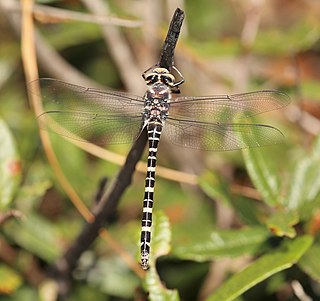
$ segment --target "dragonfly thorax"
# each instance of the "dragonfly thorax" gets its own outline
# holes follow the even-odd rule
[[[145,102],[144,109],[144,114],[145,120],[149,121],[156,120],[162,122],[167,118],[170,104],[171,96],[171,91],[170,87],[162,83],[157,82],[147,87],[148,89],[144,97]]]

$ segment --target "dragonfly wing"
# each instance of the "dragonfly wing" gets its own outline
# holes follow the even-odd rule
[[[41,79],[30,83],[29,88],[33,94],[36,91],[35,86],[40,85],[45,112],[38,116],[42,128],[48,128],[63,136],[79,140],[86,141],[100,145],[132,142],[139,134],[141,126],[144,101],[141,97],[131,95],[123,92],[111,91],[105,91],[88,88],[53,79]]]
[[[92,143],[103,146],[110,144],[129,143],[135,140],[138,136],[140,132],[142,121],[142,117],[126,117],[119,115],[99,114],[68,111],[56,111],[52,110],[44,113],[39,116],[41,127],[51,130],[62,136],[68,137],[73,139]]]
[[[28,87],[32,93],[36,93],[35,87],[40,86],[42,96],[45,110],[48,108],[50,109],[65,110],[73,110],[90,113],[99,113],[103,112],[133,115],[141,114],[143,110],[144,102],[142,97],[134,96],[124,92],[114,91],[107,91],[84,87],[54,79],[45,78],[37,80],[30,83]]]
[[[223,95],[196,97],[179,97],[170,104],[170,117],[177,119],[191,119],[196,121],[213,122],[230,122],[236,118],[246,118],[266,112],[282,108],[290,103],[290,99],[288,95],[276,90],[264,90],[252,92],[230,95]]]
[[[165,123],[164,133],[172,143],[182,146],[202,150],[224,151],[240,149],[244,148],[265,146],[280,143],[283,139],[283,135],[281,131],[271,126],[261,124],[219,123],[191,122],[188,120],[178,120],[170,118]]]

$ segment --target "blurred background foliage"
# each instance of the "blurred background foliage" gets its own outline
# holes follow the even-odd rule
[[[39,0],[35,17],[40,76],[58,78],[82,85],[103,86],[142,95],[144,90],[141,73],[155,63],[172,15],[176,7],[184,8],[186,17],[175,55],[175,63],[187,81],[181,88],[183,95],[198,95],[230,93],[272,88],[289,93],[293,103],[285,110],[259,116],[259,121],[279,127],[286,136],[284,144],[265,148],[221,153],[200,152],[175,147],[165,141],[160,142],[159,165],[183,171],[188,175],[197,175],[197,182],[188,185],[184,177],[175,181],[167,181],[165,173],[157,178],[155,201],[156,218],[153,250],[155,258],[161,257],[143,280],[125,262],[113,245],[99,239],[83,255],[73,275],[72,288],[67,300],[146,300],[148,292],[150,300],[320,300],[320,261],[319,257],[320,197],[320,105],[320,3],[316,0],[199,0],[195,1],[121,0],[113,1]],[[84,220],[69,199],[47,161],[40,139],[35,115],[27,97],[27,91],[20,53],[20,28],[21,12],[18,0],[0,0],[0,209],[0,300],[55,300],[57,289],[49,269],[72,243],[82,227]],[[66,176],[87,207],[93,207],[100,182],[105,177],[110,183],[120,168],[115,162],[98,159],[55,134],[50,134],[55,152]],[[130,187],[123,195],[117,215],[108,230],[123,252],[137,259],[145,174],[137,172]],[[45,6],[90,14],[90,3],[102,2],[107,6],[106,15],[132,21],[131,26],[107,25],[104,37],[101,24],[72,20],[70,15],[63,17],[64,11],[46,11]],[[115,145],[107,149],[126,156],[130,145]]]

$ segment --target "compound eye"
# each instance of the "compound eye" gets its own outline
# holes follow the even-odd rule
[[[168,75],[163,75],[162,78],[162,82],[168,85],[172,85],[173,84],[175,80],[173,76],[170,74],[166,74]]]
[[[146,76],[145,80],[148,84],[152,83],[151,84],[156,82],[157,80],[157,76],[153,74],[149,74],[151,75]]]
[[[167,83],[172,83],[173,81],[173,79],[171,77],[167,76],[166,75],[165,79]]]

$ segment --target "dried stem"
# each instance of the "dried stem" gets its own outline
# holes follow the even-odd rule
[[[128,27],[132,28],[136,27],[140,27],[143,25],[141,21],[125,19],[112,16],[101,16],[68,10],[39,4],[34,4],[32,10],[35,17],[41,22],[47,23],[51,23],[65,21],[75,21],[92,23],[106,25],[110,25]],[[14,11],[20,11],[21,7],[17,1],[7,0],[7,10]]]
[[[113,60],[114,60],[127,91],[132,92],[142,92],[145,87],[143,82],[140,76],[141,71],[135,62],[136,61],[126,40],[122,32],[117,28],[113,26],[101,26],[102,34]],[[106,2],[101,0],[81,0],[89,10],[96,15],[104,15],[110,13]]]

